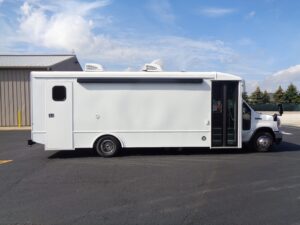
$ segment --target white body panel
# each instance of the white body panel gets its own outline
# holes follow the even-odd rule
[[[113,135],[119,139],[123,147],[211,147],[211,80],[242,81],[239,77],[221,73],[155,72],[157,73],[140,72],[32,72],[31,82],[32,86],[32,140],[45,145],[45,150],[57,150],[93,147],[94,141],[102,135],[108,134]],[[116,77],[129,78],[135,77],[144,78],[202,78],[204,82],[195,84],[191,83],[184,84],[152,83],[131,84],[107,83],[87,84],[78,83],[77,78],[112,78]],[[67,97],[66,102],[51,102],[51,87],[56,84],[66,84],[67,90]],[[236,147],[240,148],[242,143],[241,116],[239,112],[238,123],[238,143]],[[239,87],[238,111],[241,112],[242,97],[241,99],[241,81]],[[49,119],[49,113],[54,113],[56,121]],[[58,114],[63,115],[58,118]]]
[[[99,135],[99,133],[107,133],[114,134],[121,140],[124,147],[158,147],[163,146],[167,147],[182,146],[208,146],[210,141],[209,137],[205,142],[201,141],[202,135],[209,136],[210,126],[204,123],[210,120],[210,112],[207,110],[202,110],[203,107],[210,108],[210,101],[200,101],[203,99],[210,99],[209,85],[207,81],[201,84],[188,85],[183,90],[182,85],[164,84],[75,84],[76,93],[74,93],[74,99],[76,99],[74,106],[74,132],[76,135],[76,140],[84,140],[88,132],[94,140],[88,140],[87,143],[76,142],[76,147],[83,147],[87,145],[92,148],[91,144]],[[190,120],[186,118],[194,118]]]
[[[46,137],[45,144],[46,150],[59,149],[64,150],[73,149],[73,94],[72,81],[67,81],[51,80],[46,83],[45,88],[45,99],[49,101],[45,105],[45,123]],[[61,86],[66,88],[66,99],[63,101],[52,101],[52,88],[56,86]]]

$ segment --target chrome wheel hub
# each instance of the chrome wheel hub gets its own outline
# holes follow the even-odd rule
[[[106,140],[101,143],[101,148],[104,152],[108,153],[114,151],[116,146],[115,145],[113,142],[114,141],[108,140]]]
[[[257,145],[260,150],[267,150],[270,146],[272,143],[271,139],[269,138],[271,137],[265,136],[260,136],[257,140]]]

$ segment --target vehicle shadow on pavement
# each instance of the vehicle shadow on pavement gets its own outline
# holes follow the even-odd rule
[[[206,155],[225,154],[241,154],[248,153],[250,152],[245,149],[219,149],[199,148],[128,148],[121,154],[119,155],[126,157],[126,156],[147,155]]]
[[[127,148],[123,149],[117,157],[143,156],[150,156],[163,155],[167,156],[178,155],[206,155],[227,154],[244,154],[251,153],[251,151],[244,149],[216,149],[212,150],[207,148]],[[98,156],[93,149],[77,149],[74,151],[59,151],[48,157],[49,159],[66,158],[79,158],[94,157],[98,157]]]
[[[281,152],[296,151],[300,151],[300,145],[293,143],[283,141],[280,145],[274,145],[273,150],[270,152]]]
[[[48,157],[48,159],[66,158],[80,158],[95,157],[99,157],[93,149],[77,149],[74,151],[70,151],[66,150],[58,151]]]
[[[258,153],[248,148],[238,149],[219,149],[197,148],[129,148],[121,150],[121,152],[117,157],[141,156],[145,156],[150,155],[150,156],[161,155],[215,155],[221,154],[223,155],[234,154],[249,154]],[[49,159],[66,158],[79,158],[94,157],[98,157],[98,156],[93,149],[77,149],[74,151],[59,151],[48,157]],[[300,145],[292,143],[287,142],[283,142],[279,145],[274,145],[273,150],[269,152],[265,153],[260,153],[263,154],[281,152],[296,151],[300,151]]]

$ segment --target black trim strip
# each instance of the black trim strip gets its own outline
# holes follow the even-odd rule
[[[203,78],[151,78],[144,78],[128,77],[124,78],[114,77],[103,77],[101,78],[77,78],[77,82],[80,83],[126,83],[124,84],[131,83],[194,83],[198,83],[199,84],[203,82]]]
[[[227,100],[228,102],[227,88],[228,90],[227,82],[225,82],[222,84],[223,92],[223,100],[222,98],[223,106],[222,112],[223,114],[223,146],[228,146],[227,144],[228,134],[227,130],[228,126],[227,120],[228,116],[228,107]]]

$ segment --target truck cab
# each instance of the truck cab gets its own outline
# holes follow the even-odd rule
[[[280,128],[281,124],[280,123],[280,119],[277,114],[272,115],[274,116],[262,114],[255,111],[243,100],[242,109],[242,137],[243,143],[247,145],[252,149],[257,151],[264,152],[269,151],[274,143],[279,144],[282,140],[282,133]]]

